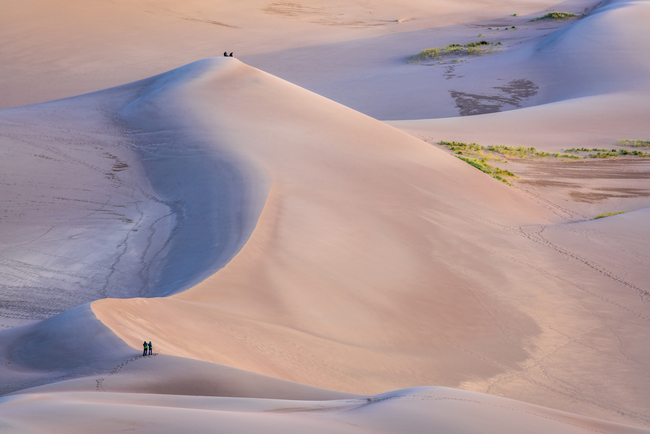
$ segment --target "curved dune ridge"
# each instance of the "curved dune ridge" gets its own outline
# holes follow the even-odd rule
[[[157,352],[219,363],[317,386],[365,394],[422,383],[457,385],[473,383],[478,390],[491,391],[504,379],[565,347],[571,360],[585,348],[570,349],[571,343],[589,334],[593,339],[607,339],[588,309],[581,314],[556,310],[582,292],[582,280],[593,283],[594,275],[577,276],[561,255],[538,251],[530,227],[562,221],[553,210],[413,137],[232,59],[214,58],[131,85],[65,101],[69,104],[90,99],[112,104],[111,125],[121,125],[129,136],[154,137],[134,144],[153,183],[156,187],[156,167],[145,157],[159,141],[174,143],[184,136],[175,132],[190,131],[187,144],[201,143],[228,160],[251,198],[267,198],[250,239],[223,269],[190,290],[171,297],[93,302],[93,313],[125,341],[137,349],[144,335],[155,342]],[[179,362],[165,358],[147,375],[122,376],[121,370],[145,364],[90,316],[88,304],[53,319],[4,332],[6,371],[15,377],[8,390],[68,379],[53,389],[127,391],[221,395],[224,389],[207,387],[195,378],[204,371],[220,379],[218,371],[200,370],[189,378],[174,373]],[[240,383],[258,382],[267,386],[245,392],[244,396],[335,399],[336,393],[245,378]],[[621,408],[622,393],[604,402],[587,392],[578,410]],[[644,317],[634,301],[639,294],[621,293],[613,306]],[[607,382],[608,373],[580,365],[600,382]],[[644,392],[625,389],[626,408]],[[547,321],[573,335],[568,340],[545,326]],[[182,179],[164,186],[179,194],[185,186]],[[250,200],[242,215],[253,214],[261,201]],[[549,396],[544,403],[561,407],[563,395]],[[242,396],[237,381],[226,393]],[[571,275],[575,294],[561,282]],[[607,328],[616,327],[616,312],[608,320]],[[590,303],[605,302],[595,292]],[[625,363],[612,355],[611,366]]]
[[[430,370],[430,363],[441,363],[440,350],[461,355],[447,340],[477,339],[474,331],[482,324],[482,335],[517,359],[525,356],[518,345],[539,330],[525,313],[496,299],[477,300],[470,288],[479,276],[469,276],[450,262],[469,263],[479,258],[462,254],[445,259],[455,241],[460,215],[469,215],[477,233],[493,218],[514,226],[527,220],[549,222],[554,215],[515,191],[419,141],[374,120],[230,59],[204,61],[203,73],[183,89],[182,97],[193,100],[197,125],[216,139],[253,159],[268,172],[272,187],[252,238],[226,268],[189,291],[172,298],[128,301],[108,300],[93,303],[93,312],[122,338],[137,347],[142,333],[152,334],[160,351],[222,363],[325,387],[365,393],[396,385],[403,356]],[[503,332],[499,323],[481,305],[511,313],[523,326],[515,336]],[[326,359],[334,357],[352,369],[363,361],[366,374],[341,372]],[[461,203],[451,201],[467,188],[471,191]],[[445,330],[446,337],[436,337],[435,330]],[[498,272],[492,278],[501,282],[505,278]],[[363,360],[379,358],[378,366]],[[189,315],[195,319],[191,323],[182,320]],[[423,353],[422,342],[431,348]],[[468,315],[456,315],[466,308]],[[408,353],[418,350],[416,358]]]
[[[169,34],[213,35],[195,27],[198,19],[229,41],[256,33],[241,24],[260,23],[260,33],[288,26],[284,36],[267,39],[279,52],[257,46],[245,60],[296,81],[297,85],[232,58],[207,58],[137,82],[60,100],[0,110],[0,286],[0,428],[12,433],[140,430],[144,432],[331,432],[418,432],[645,433],[650,426],[650,326],[650,201],[650,177],[645,159],[589,162],[520,161],[506,166],[521,175],[514,188],[474,168],[432,143],[442,140],[533,146],[549,151],[609,145],[619,138],[648,138],[648,58],[636,42],[648,35],[649,1],[614,0],[596,6],[584,0],[566,5],[587,15],[569,22],[538,23],[509,33],[502,52],[455,65],[437,78],[434,67],[404,64],[404,54],[420,44],[462,42],[487,22],[428,30],[437,18],[404,20],[410,31],[392,32],[385,17],[374,17],[361,5],[325,1],[260,4],[247,22],[240,6],[196,0],[181,7],[174,2],[131,4],[120,0],[109,5],[74,4],[67,19],[75,22],[98,8],[106,12],[90,35],[104,34],[125,10],[147,33],[167,22]],[[149,58],[147,66],[91,80],[53,74],[62,84],[51,95],[69,94],[171,62]],[[497,109],[484,107],[486,89],[507,89],[519,96]],[[445,3],[442,16],[463,23],[464,6]],[[428,2],[412,2],[408,10],[414,17],[427,16]],[[396,14],[401,8],[388,0],[381,4],[382,13]],[[59,3],[36,14],[35,26],[47,13],[60,14]],[[304,44],[334,43],[296,49],[296,35],[309,35]],[[144,340],[153,342],[155,355],[140,357]],[[40,62],[21,56],[14,64],[29,69]],[[334,38],[317,26],[338,26],[344,29]],[[77,54],[91,72],[93,60],[82,50]],[[74,47],[66,30],[52,36]],[[538,2],[519,4],[526,11],[548,6]],[[25,5],[14,5],[7,13],[22,17]],[[132,51],[140,53],[153,43],[139,41]],[[591,220],[604,210],[627,212]],[[498,26],[525,19],[509,14]],[[32,97],[8,92],[6,101]],[[363,112],[380,118],[405,120],[382,123]],[[474,11],[470,19],[493,18]],[[472,81],[458,88],[463,73]],[[179,48],[165,35],[171,53]]]
[[[564,257],[538,251],[527,226],[560,222],[562,218],[544,205],[419,140],[375,120],[234,60],[216,57],[141,82],[55,103],[86,106],[86,119],[106,119],[105,129],[120,127],[123,137],[134,141],[126,149],[137,154],[156,194],[163,199],[194,185],[173,177],[172,162],[182,168],[184,156],[224,160],[240,191],[238,216],[253,216],[264,205],[249,240],[226,266],[188,291],[166,298],[107,299],[77,308],[47,320],[3,332],[3,386],[6,391],[26,389],[48,394],[41,413],[46,421],[50,406],[85,423],[96,411],[80,414],[66,403],[71,399],[92,403],[84,392],[141,392],[179,395],[234,396],[262,399],[360,399],[342,392],[369,394],[419,384],[462,385],[489,392],[523,367],[567,347],[566,357],[575,358],[570,343],[585,334],[604,340],[589,312],[557,311],[575,295],[560,282],[577,269],[568,266],[551,275],[545,269],[561,266]],[[577,408],[583,412],[627,406],[644,392],[626,389],[609,402],[589,393]],[[6,398],[1,421],[16,428],[38,429],[38,420],[28,423],[20,417],[22,405],[33,407],[28,394],[23,398]],[[412,429],[440,420],[429,415],[429,405],[398,407],[396,414],[417,414]],[[559,424],[569,432],[595,423],[602,432],[615,432],[622,427],[568,415],[570,422]],[[158,356],[142,360],[116,337],[138,349],[144,336],[154,342]],[[179,397],[164,405],[179,408],[213,407],[212,401],[200,402]],[[28,110],[36,118],[49,109],[47,104],[9,111],[10,117]],[[472,399],[459,398],[459,415],[474,415]],[[218,231],[237,231],[244,219],[224,220]],[[169,222],[167,232],[148,234],[152,244],[168,238],[174,226]],[[290,382],[221,367],[212,362],[286,379]],[[622,293],[616,304],[622,308],[639,295]],[[169,242],[166,248],[196,255],[182,243]],[[599,381],[608,381],[604,372],[580,365]],[[546,397],[545,404],[559,407],[566,404],[559,396]],[[571,279],[578,286],[595,278],[588,273]],[[545,325],[579,335],[566,340]],[[156,178],[161,171],[175,181],[160,185]],[[422,389],[425,396],[414,401],[435,402],[439,399]],[[97,411],[110,418],[106,403],[98,403]],[[505,418],[493,426],[499,430],[513,422]],[[410,403],[412,392],[395,393]],[[374,427],[379,418],[360,422]],[[153,288],[168,285],[158,277]],[[210,363],[174,358],[167,355],[203,360]],[[612,355],[612,366],[625,363]],[[172,223],[182,221],[171,210]],[[200,231],[200,222],[189,230]]]
[[[4,182],[0,188],[6,200],[1,224],[4,233],[1,260],[4,270],[4,295],[10,298],[0,306],[3,317],[17,324],[34,319],[43,319],[81,304],[107,297],[161,296],[187,289],[225,265],[243,245],[254,227],[267,193],[262,171],[246,170],[246,164],[233,153],[219,147],[219,141],[208,143],[183,122],[182,109],[171,112],[150,109],[164,95],[170,95],[179,81],[174,77],[193,74],[191,66],[156,78],[78,98],[6,110],[1,118],[3,149],[8,157],[1,162]],[[255,172],[261,177],[252,187]]]
[[[594,384],[620,385],[646,381],[637,363],[644,350],[632,357],[609,351],[606,365],[593,366],[590,362],[603,348],[585,346],[582,340],[624,341],[627,348],[639,337],[627,336],[621,321],[631,313],[645,322],[643,275],[619,280],[616,300],[611,299],[612,276],[589,269],[567,259],[574,246],[550,243],[541,233],[549,223],[561,222],[564,215],[415,139],[360,114],[228,58],[202,62],[201,72],[175,95],[192,103],[195,127],[257,162],[268,175],[272,187],[257,225],[248,243],[226,267],[190,290],[166,299],[101,300],[91,306],[98,318],[136,349],[145,334],[155,341],[160,352],[223,364],[321,387],[366,394],[421,384],[436,384],[512,394],[522,399],[613,419],[624,408],[636,408],[635,420],[643,424],[645,391],[634,387],[617,396],[594,393]],[[566,366],[589,375],[570,380],[575,392],[566,393],[556,389],[556,378],[546,376],[549,370]],[[648,246],[640,241],[631,248],[644,256]],[[635,217],[635,224],[644,224],[643,212]],[[611,377],[612,370],[624,373]]]

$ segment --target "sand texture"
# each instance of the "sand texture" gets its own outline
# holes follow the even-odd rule
[[[650,1],[507,2],[383,1],[373,4],[320,0],[301,3],[208,1],[71,2],[32,0],[8,5],[0,27],[3,46],[0,60],[0,223],[0,427],[7,432],[176,432],[256,432],[643,433],[650,427],[650,154],[650,57],[638,42],[650,38]],[[486,53],[407,62],[419,50],[484,39],[493,44]],[[439,141],[537,148],[524,156],[483,150],[455,153]],[[480,158],[503,171],[504,183],[458,158]],[[530,20],[558,8],[578,15],[568,20]],[[604,158],[566,150],[581,147],[616,150]],[[144,339],[154,342],[154,354],[142,357]],[[616,141],[623,139],[647,140],[636,147]],[[221,57],[222,50],[236,51],[237,57]]]

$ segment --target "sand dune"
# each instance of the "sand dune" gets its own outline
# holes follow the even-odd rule
[[[646,430],[599,421],[497,397],[443,388],[413,388],[367,398],[330,401],[302,401],[191,397],[137,394],[57,393],[44,395],[28,394],[3,398],[0,407],[0,420],[10,432],[32,432],[44,430],[55,433],[71,430],[82,432],[95,429],[99,426],[108,431],[133,430],[144,432],[176,433],[191,428],[193,432],[213,432],[216,426],[220,432],[245,433],[263,430],[270,433],[303,432],[327,433],[394,432],[411,433],[433,430],[441,432],[472,433],[479,431],[488,433],[513,432],[545,433],[552,432],[567,434],[594,431],[604,433],[642,433]]]
[[[585,267],[581,251],[557,247],[536,234],[539,230],[566,217],[561,211],[496,181],[426,145],[359,114],[238,63],[215,60],[202,65],[202,74],[174,95],[196,102],[195,129],[212,132],[221,143],[250,156],[267,172],[273,186],[251,239],[224,269],[187,292],[171,298],[121,301],[104,300],[93,304],[93,312],[127,342],[137,348],[143,332],[154,339],[162,352],[210,361],[321,387],[368,394],[424,383],[464,387],[482,391],[514,394],[520,399],[617,420],[618,408],[637,408],[633,421],[643,424],[643,389],[628,389],[616,398],[594,391],[593,385],[606,383],[612,368],[637,378],[618,383],[644,382],[640,359],[609,353],[607,365],[591,366],[591,339],[617,342],[623,335],[621,320],[632,311],[644,318],[645,311],[632,287],[643,287],[642,280],[629,279]],[[567,379],[574,391],[566,394],[545,372],[569,364],[588,376]],[[627,246],[643,258],[647,255],[647,245],[632,243]],[[248,127],[248,119],[260,120],[264,128]],[[612,284],[622,289],[610,300]],[[597,312],[615,303],[605,316]],[[469,288],[481,286],[481,295]]]
[[[160,195],[181,195],[189,185],[184,179],[157,185],[156,167],[146,156],[160,140],[189,147],[205,145],[199,156],[222,155],[249,199],[243,203],[252,213],[269,192],[251,238],[222,270],[183,294],[165,298],[97,301],[92,311],[120,337],[137,349],[144,335],[155,342],[158,352],[214,362],[320,387],[367,394],[421,384],[440,384],[496,393],[609,419],[644,424],[644,390],[624,386],[644,381],[639,358],[611,351],[605,360],[593,366],[590,341],[633,342],[623,333],[631,311],[640,320],[636,338],[645,339],[643,295],[632,290],[644,276],[617,275],[585,266],[573,243],[563,248],[538,235],[538,230],[563,220],[557,209],[487,176],[443,152],[386,125],[231,59],[212,59],[128,86],[84,97],[116,111],[107,118],[123,127],[124,140],[131,140]],[[98,365],[80,358],[78,370],[54,366],[46,357],[68,333],[45,322],[12,330],[13,342],[6,347],[7,373],[17,377],[20,388],[73,377],[101,378],[138,353],[122,348]],[[560,374],[544,379],[547,373],[569,365],[585,375],[560,380]],[[646,256],[647,245],[632,242],[625,246],[637,257]],[[593,390],[593,384],[610,384],[612,392],[605,395]],[[31,384],[15,372],[36,369]],[[575,393],[558,391],[556,381],[570,383]],[[612,280],[624,289],[611,299]],[[80,319],[61,320],[71,324],[82,320],[77,309],[67,314]],[[190,255],[191,250],[173,243],[168,247]],[[114,346],[98,344],[100,358]],[[89,344],[83,336],[74,341],[82,350]],[[227,219],[218,231],[233,231]],[[29,354],[45,364],[33,367]],[[159,161],[168,144],[151,161]]]
[[[248,63],[376,118],[384,120],[407,120],[457,117],[454,123],[462,123],[464,116],[512,110],[583,97],[603,96],[604,99],[587,99],[582,103],[572,101],[566,110],[551,105],[541,111],[517,115],[502,123],[497,118],[487,117],[480,123],[481,131],[486,124],[494,122],[497,130],[522,140],[522,116],[534,118],[553,112],[558,122],[544,131],[564,140],[573,140],[582,132],[578,140],[593,138],[591,130],[570,131],[562,125],[588,122],[597,129],[650,135],[645,122],[639,122],[639,116],[647,116],[648,56],[637,48],[639,41],[648,39],[647,19],[650,7],[646,1],[602,3],[582,1],[561,4],[555,7],[580,15],[593,9],[587,16],[567,20],[530,22],[542,12],[517,15],[505,14],[497,20],[473,21],[469,18],[461,24],[440,28],[377,36],[369,38],[244,56],[244,60]],[[479,56],[462,56],[454,61],[449,58],[407,64],[407,57],[428,48],[481,41],[502,44],[494,47],[493,52]],[[476,127],[465,131],[478,132]],[[582,118],[578,110],[586,111]],[[620,99],[611,96],[621,94]],[[439,128],[445,130],[444,122]]]
[[[647,102],[650,88],[646,78],[650,69],[649,58],[634,49],[635,41],[648,38],[647,27],[643,24],[650,13],[648,2],[621,2],[604,3],[589,16],[524,47],[518,48],[517,66],[525,69],[520,73],[539,84],[546,104],[491,115],[440,119],[398,121],[390,123],[423,138],[438,140],[476,141],[486,145],[506,144],[513,146],[531,146],[550,151],[579,147],[608,147],[621,138],[650,136],[650,128],[645,120],[650,112]],[[513,67],[507,62],[502,69],[492,67],[481,60],[474,64],[502,74]],[[468,63],[464,72],[471,78],[472,71]],[[474,68],[474,77],[481,71]],[[526,56],[526,62],[521,61],[521,56]]]
[[[323,0],[302,3],[162,2],[44,2],[36,0],[8,6],[4,15],[0,105],[5,107],[97,90],[147,76],[151,78],[81,96],[0,111],[1,176],[0,279],[0,394],[0,424],[10,432],[86,432],[99,424],[108,431],[223,431],[396,432],[648,432],[622,424],[650,427],[648,268],[650,262],[648,169],[641,160],[624,159],[615,167],[578,163],[557,169],[521,160],[522,175],[511,187],[468,165],[433,143],[442,140],[533,146],[547,150],[611,145],[618,138],[648,138],[648,60],[636,43],[647,38],[648,1],[570,2],[560,6],[583,16],[567,21],[529,21],[557,4],[538,2],[380,2],[374,5]],[[427,47],[476,41],[479,35],[499,44],[496,52],[455,62],[408,64],[405,57]],[[280,78],[231,58],[217,57],[179,66],[229,49],[245,55],[244,60]],[[142,339],[153,340],[156,356],[140,357]],[[630,212],[592,221],[591,217],[609,210]],[[54,48],[39,48],[44,34]]]
[[[2,194],[6,201],[1,222],[3,238],[0,260],[3,265],[3,291],[8,300],[0,306],[5,326],[41,319],[99,298],[162,295],[189,288],[222,267],[243,245],[255,224],[261,205],[250,204],[246,184],[251,181],[250,173],[244,178],[230,167],[229,156],[183,133],[182,144],[172,130],[173,121],[151,115],[133,96],[143,84],[93,96],[8,110],[3,112],[1,137],[4,151],[10,157],[2,160]],[[98,245],[111,246],[107,249],[97,249]],[[206,228],[206,221],[217,224]]]
[[[476,226],[491,218],[516,225],[528,220],[547,222],[555,216],[516,191],[429,146],[383,124],[229,59],[202,63],[202,73],[184,89],[185,97],[194,100],[199,130],[211,131],[217,141],[258,161],[273,182],[268,199],[253,236],[241,252],[225,269],[181,296],[169,299],[97,302],[93,307],[95,314],[134,346],[149,323],[147,334],[165,328],[155,339],[161,351],[223,363],[324,387],[360,392],[373,392],[362,375],[355,380],[349,370],[365,359],[409,357],[425,340],[432,351],[415,357],[424,368],[443,351],[457,352],[447,336],[434,338],[430,331],[442,328],[462,340],[476,338],[469,332],[483,322],[485,337],[517,358],[525,354],[512,344],[525,336],[504,334],[499,325],[481,306],[481,302],[497,310],[509,310],[500,300],[485,299],[478,303],[469,288],[466,272],[442,264],[470,262],[479,258],[450,257],[437,264],[430,258],[448,255],[456,240],[457,216],[470,214]],[[363,362],[375,388],[398,385],[400,359],[372,369],[373,363]],[[461,204],[450,201],[470,184],[472,193]],[[511,313],[535,333],[536,326],[515,308]],[[304,348],[305,355],[289,353],[287,344]],[[450,313],[454,309],[468,309],[474,314],[459,316]],[[338,363],[349,364],[348,372],[339,372]],[[160,96],[159,111],[170,105]],[[281,363],[269,363],[268,356],[280,358]],[[436,237],[421,238],[421,233],[437,233]],[[163,325],[153,319],[152,315],[165,318]],[[191,323],[181,320],[188,315],[196,319]],[[480,265],[480,271],[489,273],[487,265]],[[310,352],[322,347],[325,354]],[[182,308],[183,316],[171,313]],[[248,124],[252,118],[258,127]]]
[[[510,13],[514,7],[522,14],[552,7],[556,2],[535,0],[500,3],[478,0],[462,3],[446,0],[433,3],[421,0],[405,2],[393,0],[383,0],[370,3],[326,0],[309,0],[298,2],[265,1],[259,0],[244,2],[201,0],[182,1],[122,0],[90,3],[82,0],[28,0],[5,5],[0,32],[4,47],[0,57],[0,108],[46,101],[103,89],[158,74],[197,60],[223,54],[224,50],[233,51],[238,55],[268,52],[283,49],[371,37],[376,35],[410,31],[479,19],[495,18]]]

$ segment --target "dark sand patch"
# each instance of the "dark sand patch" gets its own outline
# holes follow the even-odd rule
[[[524,79],[511,80],[506,86],[498,86],[492,88],[500,91],[495,95],[487,95],[475,94],[450,90],[450,95],[455,100],[460,116],[468,116],[482,114],[499,112],[504,106],[508,105],[516,107],[521,107],[521,103],[527,99],[535,96],[538,92],[538,86],[530,80]]]

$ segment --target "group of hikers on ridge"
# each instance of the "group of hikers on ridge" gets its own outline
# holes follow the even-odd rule
[[[147,350],[149,355],[152,355],[152,343],[151,341],[147,343],[148,342],[144,341],[143,346],[144,350],[143,351],[143,356],[147,356]]]
[[[232,51],[229,55],[227,52],[224,52],[224,57],[233,57],[233,53]]]

